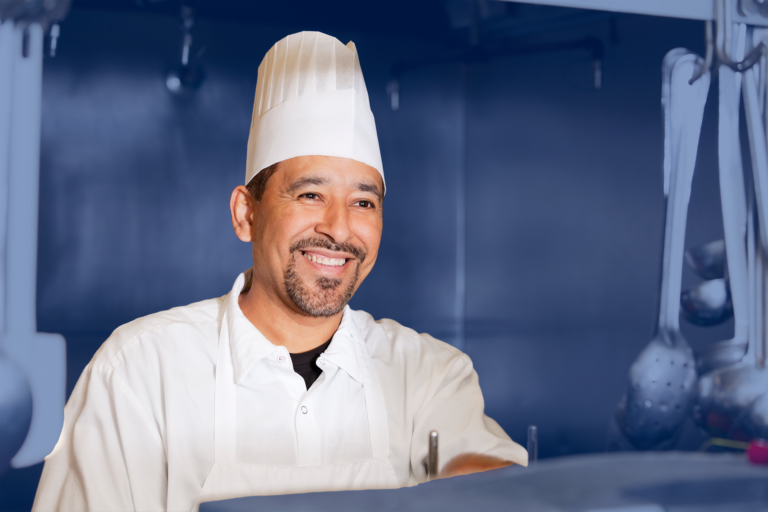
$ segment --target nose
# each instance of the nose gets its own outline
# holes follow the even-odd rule
[[[350,224],[350,218],[349,211],[344,203],[339,201],[332,201],[323,211],[323,215],[315,227],[315,232],[329,237],[333,243],[343,243],[348,241],[353,237],[352,228]]]

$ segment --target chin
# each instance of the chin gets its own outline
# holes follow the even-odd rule
[[[300,311],[309,316],[316,317],[332,317],[341,312],[351,299],[357,287],[356,279],[349,280],[346,284],[343,279],[323,277],[312,278],[302,277],[290,272],[286,272],[285,286],[287,294]]]

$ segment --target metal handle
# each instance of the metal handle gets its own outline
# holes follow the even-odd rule
[[[43,40],[43,30],[37,23],[29,26],[18,24],[14,27],[13,52],[12,100],[8,188],[8,221],[6,247],[6,297],[14,299],[5,302],[5,324],[6,332],[36,333],[36,300],[39,186],[42,86]],[[28,40],[27,55],[23,55],[24,39]]]
[[[757,212],[759,220],[760,234],[764,243],[768,240],[768,214],[765,210],[768,205],[768,149],[766,145],[766,134],[761,113],[756,74],[754,68],[745,71],[742,83],[745,114],[752,159],[753,179],[756,197]]]
[[[700,64],[701,59],[695,54],[683,49],[676,49],[669,52],[664,60],[662,97],[665,135],[664,170],[665,216],[659,319],[659,333],[669,346],[674,346],[674,341],[667,335],[678,331],[684,243],[688,206],[700,132],[711,74],[707,73],[691,85],[687,81]]]
[[[429,433],[428,442],[427,472],[428,480],[436,479],[438,475],[438,432],[434,430]]]
[[[745,235],[747,228],[747,211],[742,158],[740,148],[739,125],[739,114],[742,74],[734,71],[729,67],[722,64],[719,69],[719,178],[725,243],[734,314],[734,344],[748,341],[749,308],[747,266],[747,254],[745,244]],[[745,28],[742,24],[738,33],[734,34],[734,44],[736,57],[741,58],[745,51],[744,46]]]
[[[733,60],[727,53],[726,42],[729,38],[727,31],[732,22],[731,21],[730,10],[726,4],[726,0],[720,0],[716,6],[716,23],[717,27],[716,44],[716,52],[720,63],[729,67],[735,71],[742,72],[753,67],[763,56],[766,52],[767,48],[762,42],[754,47],[748,55],[743,60],[737,61]]]
[[[527,444],[528,458],[528,462],[529,466],[535,466],[537,462],[538,454],[538,435],[537,426],[531,424],[528,428],[528,440]]]

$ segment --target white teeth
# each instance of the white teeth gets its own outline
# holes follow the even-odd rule
[[[346,259],[340,259],[330,258],[318,257],[314,255],[311,255],[304,253],[304,256],[310,261],[318,263],[327,266],[342,266],[346,263]]]

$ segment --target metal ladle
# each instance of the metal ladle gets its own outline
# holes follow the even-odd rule
[[[759,310],[759,317],[755,329],[756,341],[752,355],[754,370],[749,373],[751,379],[747,381],[747,385],[754,388],[754,392],[760,395],[747,407],[745,412],[738,418],[735,425],[738,430],[734,434],[746,440],[758,438],[768,438],[768,371],[766,367],[766,331],[765,326],[767,301],[766,295],[768,272],[763,245],[763,250],[758,250],[756,257],[760,263],[756,266],[762,275],[758,277],[756,284],[756,311]]]
[[[753,353],[754,367],[751,383],[762,390],[762,394],[749,406],[739,426],[742,432],[749,438],[768,438],[768,370],[766,366],[766,318],[768,314],[768,302],[765,297],[768,287],[768,263],[766,259],[766,244],[768,244],[768,190],[768,140],[766,131],[768,126],[768,112],[766,103],[768,99],[767,82],[768,57],[763,39],[768,41],[768,30],[754,30],[754,43],[756,48],[762,48],[763,52],[759,65],[745,71],[743,80],[744,100],[752,161],[759,228],[757,238],[760,242],[755,252],[756,268],[754,314],[755,321],[751,330],[755,340]]]
[[[730,290],[727,281],[723,279],[712,279],[683,292],[681,296],[681,315],[690,323],[701,326],[712,326],[721,324],[733,316],[733,309]]]
[[[753,439],[755,430],[759,432],[761,428],[744,430],[744,420],[768,389],[768,372],[758,364],[758,346],[764,344],[759,342],[757,324],[759,315],[758,308],[758,296],[762,294],[764,275],[761,251],[756,243],[753,201],[750,194],[747,241],[748,261],[749,295],[749,342],[747,352],[741,362],[720,368],[703,375],[699,380],[697,394],[697,402],[692,410],[695,422],[712,436],[746,440]]]
[[[723,245],[727,254],[727,267],[730,284],[734,318],[734,334],[732,339],[721,341],[707,346],[696,352],[697,369],[701,375],[715,369],[739,362],[744,356],[747,350],[749,322],[748,308],[747,255],[745,246],[747,225],[747,213],[739,132],[739,119],[741,75],[735,72],[728,66],[722,65],[719,71],[719,179],[725,240]],[[744,51],[745,26],[734,34],[734,45],[738,47],[736,53],[742,55]]]
[[[637,449],[651,449],[664,447],[679,434],[695,394],[696,371],[693,353],[679,330],[680,295],[687,211],[702,119],[711,76],[707,70],[691,85],[688,80],[700,70],[703,60],[695,54],[685,49],[674,49],[664,57],[662,96],[665,141],[664,162],[665,224],[663,250],[659,317],[656,335],[634,362],[629,371],[629,384],[615,415],[617,425],[628,441]]]
[[[691,269],[704,279],[708,280],[725,278],[725,268],[727,259],[726,254],[726,245],[724,240],[717,240],[700,246],[687,250],[685,254],[685,260]]]
[[[694,420],[711,435],[745,440],[768,436],[768,397],[768,371],[765,367],[765,302],[764,297],[766,285],[764,244],[768,239],[765,235],[767,226],[764,208],[768,199],[768,148],[765,135],[765,122],[758,87],[757,73],[753,67],[744,71],[742,83],[753,170],[753,185],[748,192],[747,241],[747,270],[749,286],[749,321],[747,354],[741,362],[715,370],[703,376],[699,382],[697,403],[694,407]],[[722,82],[728,76],[727,72],[719,77]],[[757,223],[755,219],[755,201],[757,205]]]

